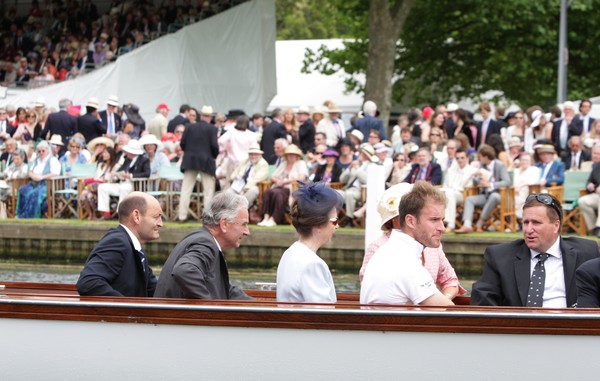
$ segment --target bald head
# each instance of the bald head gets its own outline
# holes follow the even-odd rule
[[[121,201],[118,208],[119,222],[126,227],[137,237],[141,244],[159,238],[159,231],[162,226],[162,210],[158,201],[153,197],[141,192],[132,192]]]

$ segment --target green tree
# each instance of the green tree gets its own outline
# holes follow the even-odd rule
[[[276,0],[276,9],[277,37],[280,40],[323,39],[333,38],[348,37],[349,30],[346,16],[342,9],[338,8],[335,3],[331,1],[311,0]]]
[[[397,40],[392,99],[402,106],[429,104],[433,105],[453,99],[478,96],[488,90],[501,90],[505,97],[525,107],[536,104],[546,107],[554,104],[556,95],[558,36],[560,0],[507,0],[503,1],[459,0],[422,0],[415,3]],[[571,100],[597,95],[600,90],[598,83],[600,75],[600,51],[596,48],[600,42],[600,21],[594,14],[600,6],[600,0],[573,0],[570,5],[568,14],[569,34],[568,96]],[[347,88],[367,92],[356,79],[359,74],[367,74],[367,85],[372,74],[367,72],[371,61],[380,59],[369,48],[372,30],[365,27],[372,18],[373,7],[364,13],[368,1],[347,1],[347,17],[354,20],[349,31],[354,40],[345,44],[345,48],[340,50],[321,49],[316,52],[306,52],[305,71],[317,70],[326,74],[341,70],[347,74]],[[399,3],[389,0],[390,10]],[[379,84],[376,91],[383,91]]]

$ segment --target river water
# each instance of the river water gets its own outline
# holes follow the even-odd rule
[[[72,284],[76,283],[78,278],[81,267],[77,266],[30,265],[10,264],[0,264],[0,284],[3,282],[28,282],[51,283],[63,283]],[[263,289],[269,285],[261,286],[265,283],[274,283],[276,280],[276,270],[230,270],[230,279],[233,284],[244,289]],[[359,292],[360,285],[358,278],[358,274],[340,274],[333,272],[333,277],[337,292]]]

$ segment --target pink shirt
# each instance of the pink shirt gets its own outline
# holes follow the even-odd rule
[[[425,260],[424,267],[428,270],[435,282],[438,288],[442,290],[447,287],[456,286],[459,288],[458,294],[461,295],[467,291],[459,284],[455,271],[444,254],[442,245],[437,248],[425,248],[424,252]],[[388,231],[367,247],[361,268],[359,274],[359,279],[361,283],[368,263],[371,258],[383,244],[385,244],[389,239],[391,231]]]

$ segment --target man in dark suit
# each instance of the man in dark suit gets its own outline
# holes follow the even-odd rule
[[[376,130],[379,134],[380,140],[384,140],[388,138],[382,121],[376,117],[377,105],[372,101],[367,100],[363,106],[363,111],[364,117],[356,120],[354,125],[354,129],[361,131],[364,137],[362,142],[367,142],[368,137],[371,130]]]
[[[106,131],[102,126],[98,117],[97,110],[99,106],[98,99],[93,97],[88,100],[86,107],[86,114],[82,115],[77,118],[77,131],[83,134],[85,139],[86,143],[97,137],[104,135]]]
[[[551,134],[551,140],[558,154],[561,155],[564,151],[568,149],[568,140],[573,136],[580,136],[582,133],[582,124],[577,123],[573,102],[568,101],[564,103],[563,108],[564,117],[553,121],[553,126]]]
[[[280,138],[285,138],[287,134],[285,127],[281,121],[283,116],[283,112],[279,107],[273,110],[271,117],[272,119],[270,124],[263,128],[263,132],[261,140],[260,147],[264,154],[263,156],[270,165],[274,165],[277,160],[274,150],[274,141]]]
[[[316,130],[313,122],[310,116],[310,112],[307,106],[300,106],[296,114],[296,118],[299,124],[300,124],[298,133],[299,139],[299,144],[300,148],[304,154],[314,151],[314,139]]]
[[[8,119],[8,115],[6,110],[3,106],[1,109],[0,107],[0,144],[4,143],[7,140],[13,135],[16,129],[9,123]]]
[[[600,308],[600,258],[596,258],[583,263],[576,271],[577,299],[577,308]]]
[[[107,104],[107,109],[99,112],[99,115],[102,127],[106,132],[106,136],[111,137],[116,136],[117,133],[122,130],[122,121],[121,117],[117,112],[119,104],[119,100],[117,96],[113,95],[108,97]]]
[[[57,135],[61,136],[63,144],[60,148],[59,155],[62,156],[67,149],[69,139],[77,132],[77,118],[69,114],[67,110],[72,104],[71,100],[65,98],[59,101],[59,112],[49,114],[45,125],[41,135],[42,139],[48,139],[52,136]]]
[[[589,99],[585,99],[580,102],[579,111],[581,112],[575,116],[575,124],[582,130],[581,134],[585,136],[589,133],[592,126],[595,120],[595,119],[591,117],[589,113],[590,113],[592,105],[591,101]]]
[[[402,181],[408,183],[413,184],[417,181],[421,180],[426,181],[434,185],[441,185],[442,181],[442,171],[440,165],[431,161],[431,156],[429,152],[426,148],[420,148],[416,154],[416,163],[412,164],[412,167],[407,177]]]
[[[188,104],[185,104],[181,105],[179,110],[179,114],[174,117],[174,118],[170,120],[167,126],[167,132],[175,133],[175,128],[179,125],[185,125],[189,122],[188,117],[188,113],[191,108]]]
[[[580,211],[584,218],[588,233],[600,238],[600,218],[598,214],[600,206],[600,162],[594,162],[589,176],[587,180],[586,187],[587,194],[582,196],[578,199],[578,204]],[[596,159],[600,150],[600,146],[593,146],[593,155]]]
[[[103,237],[93,249],[86,261],[77,284],[77,290],[81,296],[110,296],[153,297],[157,281],[150,267],[146,256],[142,249],[142,245],[149,241],[159,239],[159,231],[162,226],[162,211],[159,202],[153,197],[141,192],[131,192],[119,205],[118,210],[120,226],[112,229]]]
[[[560,202],[550,194],[531,194],[526,200],[523,209],[523,239],[504,244],[489,246],[484,253],[485,262],[482,276],[479,281],[475,282],[472,289],[471,305],[506,306],[570,307],[577,301],[577,290],[575,280],[575,271],[582,263],[600,256],[597,242],[573,237],[560,237],[562,221],[562,210]],[[530,286],[540,286],[537,290]]]
[[[196,183],[197,176],[201,173],[203,194],[203,205],[207,205],[214,195],[216,182],[215,176],[216,168],[216,158],[219,152],[216,127],[210,123],[213,111],[211,106],[203,106],[199,121],[186,126],[180,142],[180,147],[184,152],[181,165],[181,169],[184,173],[184,177],[182,182],[178,216],[180,222],[186,222],[188,215],[188,209],[192,191]]]
[[[494,134],[501,134],[501,124],[492,118],[491,109],[491,105],[487,102],[482,102],[479,109],[480,113],[484,120],[480,123],[477,126],[478,133],[476,139],[476,147],[478,148],[480,145],[489,143],[489,137]]]
[[[131,179],[138,178],[145,178],[150,177],[150,161],[144,154],[145,152],[138,140],[131,140],[122,149],[126,156],[125,160],[115,175],[118,181],[110,183],[103,183],[98,186],[98,210],[104,214],[103,218],[108,220],[111,216],[110,209],[110,196],[119,196],[119,204],[133,189]]]
[[[467,197],[464,202],[463,221],[463,226],[459,229],[455,230],[455,233],[461,233],[482,232],[484,223],[488,218],[496,207],[500,202],[499,188],[503,187],[507,187],[511,185],[511,181],[506,168],[500,160],[495,159],[495,150],[490,146],[485,144],[479,147],[477,154],[482,168],[475,173],[473,179],[473,185],[479,187],[479,194]],[[472,222],[476,206],[483,207],[481,214],[474,228]]]
[[[157,297],[180,298],[215,299],[252,299],[239,288],[230,284],[227,264],[223,254],[225,250],[240,246],[241,239],[250,234],[248,227],[249,220],[248,203],[246,197],[227,191],[218,193],[204,208],[202,218],[202,228],[189,234],[174,248],[162,269],[155,295]]]
[[[591,160],[591,154],[583,150],[583,144],[582,140],[580,136],[572,136],[569,140],[568,147],[569,145],[569,150],[565,152],[561,155],[562,162],[564,163],[566,170],[571,170],[575,171],[580,170],[581,166],[583,162]]]

